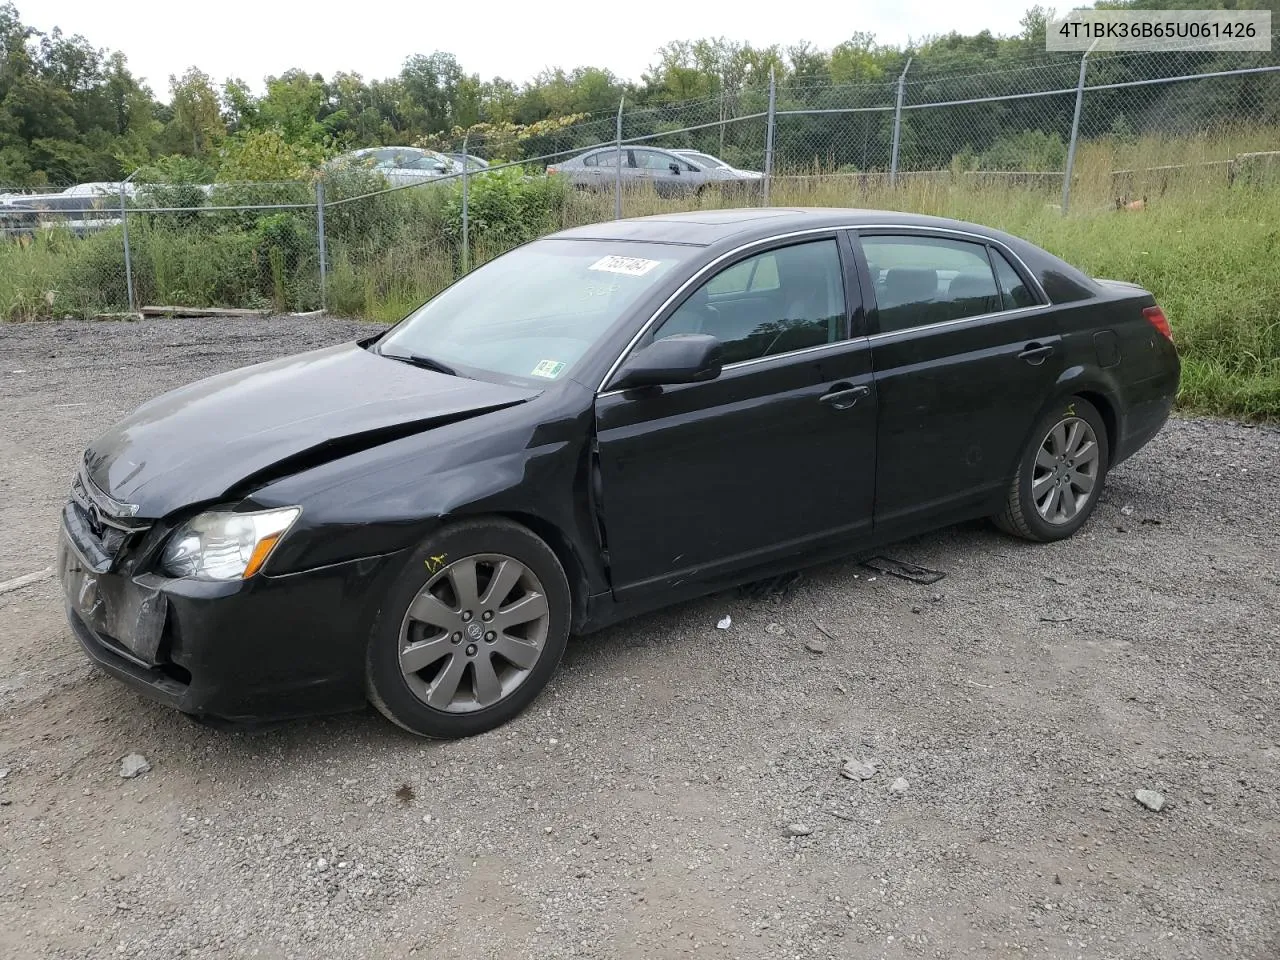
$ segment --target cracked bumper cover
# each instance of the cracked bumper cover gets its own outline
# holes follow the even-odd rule
[[[87,655],[101,669],[151,699],[190,714],[232,721],[277,720],[360,708],[365,701],[364,678],[366,645],[378,602],[398,554],[341,563],[305,572],[273,577],[260,574],[247,581],[214,582],[146,576],[130,578],[110,573],[98,574],[92,592],[102,604],[114,603],[116,608],[103,611],[86,602],[83,579],[67,573],[66,562],[59,562],[70,627]],[[114,637],[107,628],[123,632],[133,626],[139,634]],[[147,652],[152,629],[156,640],[150,656]]]

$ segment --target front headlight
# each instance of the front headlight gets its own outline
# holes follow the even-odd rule
[[[260,570],[275,546],[301,512],[300,506],[237,514],[226,510],[215,510],[200,514],[181,526],[169,539],[162,552],[161,569],[167,576],[219,581],[247,579]]]

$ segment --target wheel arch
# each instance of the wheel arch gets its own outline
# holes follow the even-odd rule
[[[1073,395],[1087,401],[1097,409],[1102,418],[1107,435],[1107,449],[1110,460],[1114,458],[1119,440],[1119,431],[1116,408],[1113,400],[1105,393],[1099,390],[1085,388],[1075,391]]]
[[[1008,466],[1007,477],[1012,478],[1017,472],[1021,456],[1027,445],[1034,439],[1031,435],[1040,419],[1050,410],[1076,396],[1091,403],[1099,412],[1105,426],[1109,465],[1114,463],[1115,453],[1121,434],[1120,407],[1116,399],[1116,391],[1101,381],[1087,377],[1084,370],[1078,367],[1066,371],[1059,379],[1050,397],[1035,414],[1019,447],[1017,455]]]
[[[564,569],[569,585],[572,604],[571,632],[579,632],[586,619],[587,601],[590,592],[585,564],[574,547],[571,539],[556,523],[534,514],[511,510],[484,515],[454,516],[451,520],[463,520],[482,519],[486,516],[502,519],[521,525],[543,540],[554,553]]]

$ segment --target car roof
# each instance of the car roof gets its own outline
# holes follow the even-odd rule
[[[875,209],[811,208],[735,208],[674,213],[605,222],[572,228],[553,235],[557,238],[677,243],[698,246],[710,246],[726,241],[747,242],[794,231],[835,227],[882,226],[899,226],[961,231],[1007,242],[1016,239],[986,227],[952,219]]]

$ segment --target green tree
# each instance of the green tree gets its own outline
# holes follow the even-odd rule
[[[218,96],[208,75],[194,66],[180,77],[170,76],[172,118],[169,131],[178,147],[177,151],[197,157],[208,156],[226,131]]]

